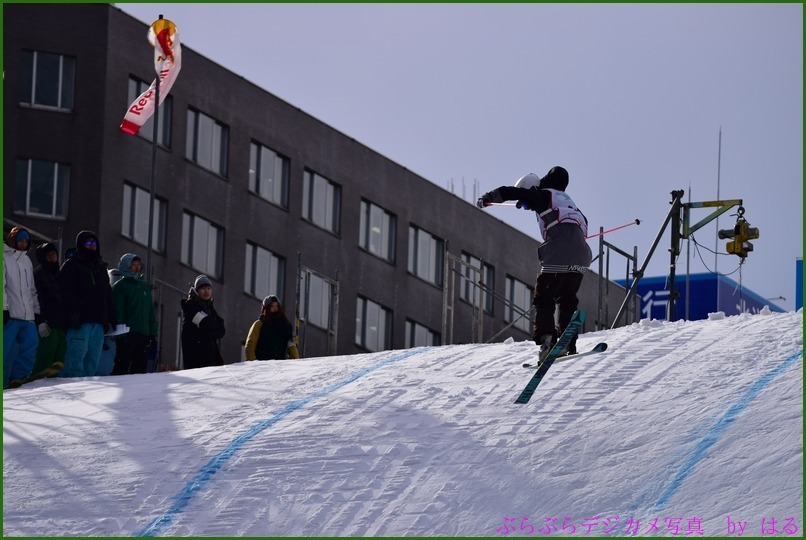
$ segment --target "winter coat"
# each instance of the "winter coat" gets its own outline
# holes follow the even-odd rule
[[[58,252],[53,244],[44,244],[36,249],[36,257],[40,265],[34,271],[34,278],[39,300],[41,317],[52,328],[66,329],[66,321],[61,291],[59,284],[59,262],[48,262],[45,257],[47,253],[51,251]]]
[[[556,215],[557,193],[563,190],[541,182],[541,189],[528,189],[509,186],[502,186],[497,189],[503,200],[518,200],[520,204],[537,213],[538,219],[543,220],[541,227],[544,231],[544,242],[538,249],[538,254],[541,264],[541,272],[559,273],[574,272],[584,272],[592,263],[592,252],[585,238],[586,219],[574,205],[574,214],[578,214],[584,221],[584,226],[572,221],[557,221]]]
[[[249,331],[246,341],[246,360],[273,360],[286,359],[287,355],[288,343],[293,335],[293,328],[291,324],[283,315],[269,313],[260,315],[259,320],[255,321]]]
[[[32,262],[25,252],[15,249],[4,243],[3,252],[4,269],[3,274],[3,310],[9,312],[9,318],[35,322],[36,317],[41,311],[34,279]]]
[[[82,231],[77,237],[76,255],[64,262],[59,273],[59,281],[68,329],[77,329],[83,324],[101,324],[105,331],[117,325],[117,321],[107,269],[108,265],[101,258],[100,242],[94,252],[84,247],[84,240],[91,236],[98,237],[89,231]]]
[[[187,298],[180,300],[183,315],[182,338],[183,360],[185,369],[223,365],[223,360],[219,351],[218,342],[225,334],[224,320],[215,311],[212,300],[205,301],[198,297],[195,290],[191,288]]]
[[[151,337],[156,337],[158,328],[155,310],[153,303],[152,292],[150,285],[142,279],[142,275],[136,275],[130,271],[131,261],[135,258],[134,254],[127,254],[122,257],[118,267],[119,271],[124,277],[113,284],[112,295],[115,307],[118,324],[125,324],[130,327],[130,332]]]

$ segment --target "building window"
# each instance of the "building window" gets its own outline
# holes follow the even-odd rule
[[[268,250],[250,242],[246,242],[246,247],[244,291],[262,300],[270,294],[281,295],[284,290],[285,260],[281,257]]]
[[[41,107],[49,107],[66,110],[72,110],[74,102],[75,58],[57,54],[34,51],[23,51],[22,63],[20,103]]]
[[[288,206],[289,160],[270,149],[253,141],[250,145],[249,190],[266,200],[285,208]]]
[[[158,113],[159,118],[158,139],[158,144],[167,148],[171,147],[172,105],[172,96],[168,95],[160,106]],[[128,86],[128,103],[131,103],[149,88],[151,84],[130,76]],[[153,141],[154,120],[154,116],[151,116],[138,131],[138,135],[149,141]]]
[[[371,253],[390,262],[395,262],[395,251],[396,217],[382,208],[369,202],[361,200],[359,245]]]
[[[507,276],[505,297],[506,301],[504,320],[507,323],[515,322],[514,326],[526,332],[531,332],[531,313],[533,294],[532,288],[517,279]]]
[[[306,170],[304,174],[303,189],[303,200],[302,217],[320,227],[336,234],[340,234],[341,187],[319,174]]]
[[[50,161],[27,159],[20,159],[16,163],[15,211],[26,215],[42,217],[67,218],[67,212],[70,176],[70,166]]]
[[[370,351],[378,351],[390,349],[392,341],[391,331],[392,325],[392,312],[369,299],[358,297],[357,301],[356,322],[356,335],[355,340],[356,344]]]
[[[468,253],[462,252],[461,259],[465,264],[461,265],[461,277],[460,298],[470,303],[475,307],[479,307],[483,301],[484,310],[489,313],[493,313],[493,299],[494,269],[491,265],[484,263],[478,258]]]
[[[148,233],[150,213],[149,209],[150,201],[150,192],[129,183],[124,183],[123,194],[122,223],[122,235],[144,245],[148,245]],[[154,201],[154,219],[152,233],[152,248],[158,252],[165,253],[165,230],[167,202],[155,196]]]
[[[433,331],[422,325],[410,320],[406,320],[406,346],[410,348],[412,347],[429,346],[437,346],[441,344],[441,337],[439,333]]]
[[[184,211],[183,216],[182,245],[181,262],[204,273],[210,277],[221,278],[222,274],[223,248],[223,229],[210,223],[206,220]]]
[[[335,306],[335,283],[310,271],[304,271],[303,276],[303,282],[301,286],[301,316],[308,323],[323,329],[331,330]]]
[[[188,109],[187,126],[186,158],[221,176],[226,177],[228,170],[228,127],[214,119],[194,109]]]
[[[443,283],[443,277],[444,241],[413,225],[409,227],[408,271],[418,277],[441,287]]]

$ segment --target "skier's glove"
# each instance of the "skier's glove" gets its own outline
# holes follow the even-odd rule
[[[478,208],[483,208],[489,206],[493,204],[500,203],[504,202],[502,197],[498,189],[495,189],[483,195],[478,199],[477,204]]]
[[[51,330],[47,322],[43,322],[38,325],[38,332],[41,338],[45,338],[49,336]]]

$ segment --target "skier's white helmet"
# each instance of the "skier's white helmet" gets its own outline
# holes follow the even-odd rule
[[[533,173],[530,173],[517,180],[514,186],[520,188],[529,189],[539,187],[541,180],[539,176]]]

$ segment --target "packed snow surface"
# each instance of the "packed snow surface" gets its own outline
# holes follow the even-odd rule
[[[532,342],[455,345],[292,361],[252,362],[178,372],[68,380],[48,379],[3,393],[3,533],[14,536],[324,536],[740,536],[803,536],[803,403],[802,312],[774,313],[764,310],[761,314],[726,317],[718,313],[703,321],[667,323],[647,320],[622,328],[583,334],[578,341],[581,352],[604,340],[608,351],[554,365],[526,406],[513,403],[533,373],[520,365],[535,360],[537,349]]]

